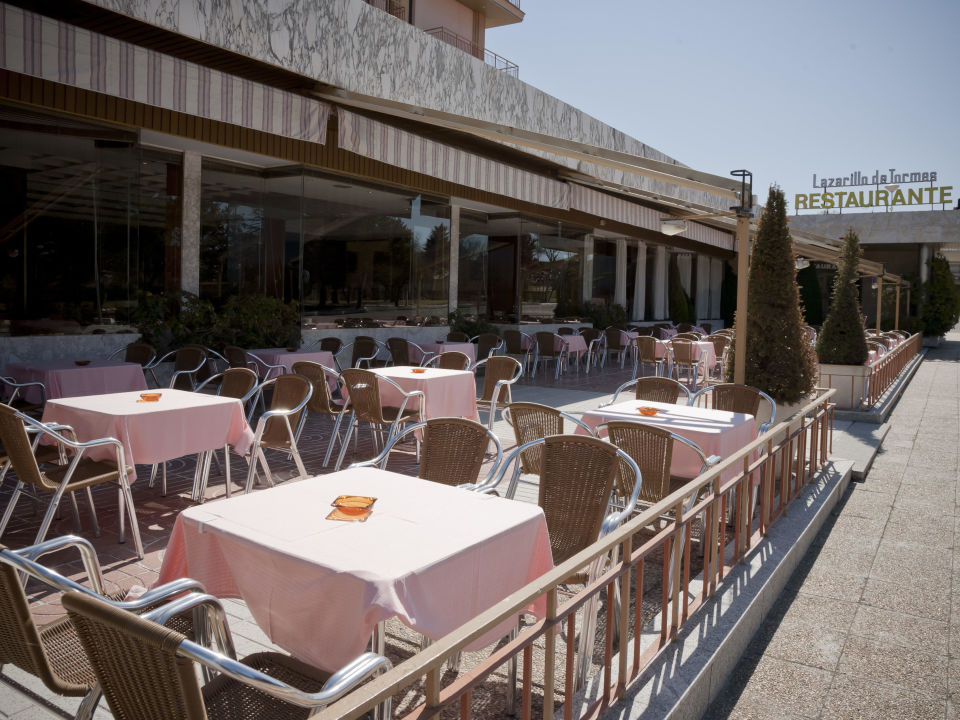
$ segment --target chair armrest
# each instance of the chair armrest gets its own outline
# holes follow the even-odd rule
[[[156,358],[151,362],[147,364],[144,368],[150,370],[154,369],[164,362],[168,361],[168,358],[175,356],[176,350],[171,350],[166,353],[158,358]]]
[[[197,592],[201,593],[205,592],[205,587],[201,582],[190,578],[178,578],[162,585],[152,588],[139,597],[133,600],[124,600],[113,602],[115,606],[134,612],[141,612],[156,605],[157,603],[171,600],[186,593]]]
[[[208,647],[215,643],[224,657],[236,662],[236,652],[226,613],[220,599],[204,592],[201,587],[200,592],[191,592],[161,606],[152,609],[142,615],[146,619],[164,625],[172,618],[191,612],[194,617],[195,633]]]
[[[93,546],[87,539],[74,535],[65,535],[17,550],[11,550],[10,552],[34,562],[45,555],[69,548],[74,548],[78,551],[86,574],[94,591],[101,596],[105,594],[102,572],[96,552]]]

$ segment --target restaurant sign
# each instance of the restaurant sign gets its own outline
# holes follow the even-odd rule
[[[952,186],[937,185],[938,171],[898,171],[894,167],[886,171],[876,170],[872,175],[865,172],[854,171],[847,175],[836,177],[820,177],[813,175],[812,186],[817,192],[795,194],[794,210],[820,210],[884,207],[889,208],[901,206],[948,204],[952,203]],[[928,183],[926,187],[900,188],[901,184]],[[867,190],[858,190],[854,188],[872,188]]]

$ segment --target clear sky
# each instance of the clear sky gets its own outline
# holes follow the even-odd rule
[[[938,185],[953,185],[953,208],[960,197],[960,0],[807,0],[800,2],[777,0],[519,0],[527,18],[521,24],[488,30],[486,46],[519,65],[520,78],[696,169],[723,175],[739,167],[754,172],[754,191],[763,203],[770,183],[783,187],[792,212],[795,193],[813,193],[812,176],[847,176],[853,171],[938,171]]]

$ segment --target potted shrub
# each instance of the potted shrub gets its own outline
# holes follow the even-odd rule
[[[869,376],[869,367],[864,365],[868,354],[856,286],[858,262],[861,254],[858,234],[851,228],[844,237],[844,243],[832,291],[830,309],[816,343],[816,350],[820,368],[820,384],[838,389],[834,399],[840,409],[859,408],[863,401],[866,380]]]
[[[923,288],[923,304],[921,314],[925,338],[936,338],[932,343],[925,340],[925,344],[937,344],[944,334],[955,326],[960,318],[960,292],[957,288],[947,260],[940,254],[929,260],[930,276]]]
[[[745,369],[745,383],[768,393],[778,404],[776,423],[791,416],[809,395],[814,386],[815,364],[811,349],[802,329],[804,325],[796,276],[796,258],[788,228],[784,195],[782,189],[771,187],[766,205],[760,219],[751,254],[748,281],[747,325]],[[732,355],[727,368],[727,380],[732,381],[734,361]]]

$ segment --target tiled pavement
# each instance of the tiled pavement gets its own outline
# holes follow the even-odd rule
[[[957,492],[960,464],[960,332],[954,331],[940,348],[930,350],[890,417],[891,429],[864,482],[853,483],[748,649],[714,707],[704,716],[709,720],[936,720],[960,718],[960,559],[957,554],[960,517]]]

